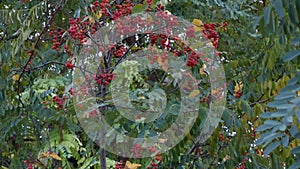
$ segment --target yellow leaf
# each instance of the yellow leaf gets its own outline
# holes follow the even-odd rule
[[[189,94],[189,98],[194,98],[201,93],[200,92],[197,88],[196,90],[194,90]]]
[[[98,20],[100,19],[102,15],[102,11],[100,9],[95,15]]]
[[[207,74],[205,71],[205,70],[207,66],[204,64],[203,64],[201,69],[200,67],[200,74]]]
[[[39,158],[51,157],[52,158],[56,160],[61,161],[62,160],[61,157],[59,157],[55,152],[49,153],[51,152],[43,152]]]
[[[214,47],[212,42],[208,42],[206,45],[209,47]]]
[[[241,91],[243,87],[243,86],[242,82],[239,82],[238,84],[237,82],[234,88],[234,91],[237,92]]]
[[[203,22],[202,21],[198,19],[194,19],[192,23],[194,24],[194,28],[195,32],[202,31],[203,29]]]
[[[16,74],[12,76],[12,78],[14,81],[18,81],[20,77],[20,75],[18,74]]]
[[[89,22],[94,23],[95,23],[95,22],[94,18],[90,16],[89,18]]]
[[[187,139],[190,140],[191,139],[191,135],[189,131],[186,135]]]
[[[230,159],[230,156],[228,155],[226,155],[223,159],[224,162]]]
[[[143,100],[147,99],[143,96],[139,96],[141,97],[138,97],[138,99]]]
[[[128,161],[126,161],[125,168],[123,169],[138,169],[136,168],[141,167],[141,164],[135,164]]]
[[[297,95],[299,98],[300,94],[300,90],[298,92],[297,90]]]
[[[157,141],[161,144],[162,144],[168,141],[167,140],[167,139],[160,139]]]
[[[217,93],[218,93],[218,89],[214,89],[216,90],[211,90],[211,94],[214,95]]]
[[[148,15],[147,17],[147,21],[150,23],[154,22],[153,21],[153,19],[151,15]]]
[[[159,56],[157,60],[158,64],[161,66],[164,71],[167,71],[169,66],[168,64],[168,60],[167,59],[163,60],[162,57]]]
[[[200,27],[203,26],[203,22],[201,20],[197,19],[193,19],[192,23],[195,25]]]
[[[133,46],[131,49],[131,51],[137,51],[143,49],[141,47]]]

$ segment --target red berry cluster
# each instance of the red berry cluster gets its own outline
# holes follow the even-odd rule
[[[150,165],[150,166],[147,167],[147,169],[158,169],[158,165],[159,163],[162,159],[162,157],[160,153],[158,153],[157,155],[156,153],[155,161],[152,161]]]
[[[150,34],[150,44],[152,47],[155,43],[156,44],[157,41],[159,36],[155,34]]]
[[[156,34],[150,34],[150,45],[152,46],[156,44],[158,43],[156,42],[159,42],[160,48],[169,50],[170,48],[170,41],[168,39],[167,35],[163,34],[158,35]]]
[[[53,96],[52,99],[53,102],[57,104],[57,109],[62,109],[63,107],[64,102],[66,99],[66,97]]]
[[[83,22],[82,23],[80,18],[77,18],[73,20],[71,17],[69,20],[70,25],[71,25],[69,29],[68,30],[69,33],[72,38],[76,40],[79,40],[81,44],[85,43],[87,40],[87,36],[86,36],[88,28],[90,24],[88,21]]]
[[[220,23],[221,29],[222,27],[225,32],[227,30],[226,26],[229,24],[226,22],[222,22],[224,23]]]
[[[73,56],[74,55],[72,51],[68,49],[68,47],[65,43],[64,48],[65,52],[71,56]]]
[[[102,1],[102,2],[100,5],[98,1],[95,1],[92,6],[92,10],[93,12],[98,14],[99,15],[97,12],[100,12],[100,10],[103,15],[103,10],[100,9],[102,9],[101,5],[102,7],[104,2],[105,4],[105,1]],[[98,22],[94,22],[96,23],[90,23],[91,29],[91,33],[94,34],[95,34],[98,29],[99,26],[100,28],[100,23]],[[90,12],[90,10],[88,7],[88,12]]]
[[[203,153],[203,152],[200,147],[197,147],[195,153],[197,155],[202,155]]]
[[[105,69],[104,72],[102,74],[94,75],[93,76],[93,77],[97,84],[100,84],[106,86],[110,84],[114,77],[114,74],[112,73],[107,73],[107,72]]]
[[[151,146],[147,148],[148,151],[152,153],[156,152],[156,151],[155,147]]]
[[[152,55],[149,55],[148,58],[152,60],[151,61],[150,63],[152,64],[156,63],[159,56],[156,54]]]
[[[195,30],[193,25],[191,26],[189,26],[186,31],[186,37],[189,38],[195,38]]]
[[[211,24],[205,23],[204,26],[204,30],[202,31],[204,36],[208,39],[212,41],[214,47],[217,48],[219,40],[219,36],[216,31],[216,24],[214,23],[209,23]]]
[[[98,0],[97,2],[96,0],[93,4],[94,6],[92,8],[95,13],[97,10],[97,8],[100,8],[102,12],[103,15],[108,16],[109,16],[108,9],[112,6],[109,4],[109,0],[101,0],[103,1],[99,4]]]
[[[31,163],[26,160],[25,159],[23,163],[26,165],[28,164],[27,169],[33,169],[33,163]]]
[[[133,154],[135,158],[140,158],[141,156],[142,149],[141,145],[140,145],[137,143],[136,142],[131,150],[132,155]]]
[[[197,53],[196,51],[192,51],[194,52],[191,52],[188,56],[187,66],[194,67],[192,66],[196,66],[199,61],[201,56],[202,56],[202,53]]]
[[[114,12],[113,17],[114,20],[123,16],[124,16],[128,15],[132,13],[132,7],[134,6],[134,2],[133,4],[130,0],[126,0],[126,3],[125,3],[121,5],[116,5],[117,10]]]
[[[219,141],[223,141],[224,137],[223,133],[220,133],[219,136]]]
[[[156,8],[154,8],[158,11],[163,11],[164,10],[164,6],[162,4],[158,4]]]
[[[116,164],[115,165],[115,169],[123,169],[123,160],[120,160],[120,162]]]
[[[167,27],[173,27],[178,25],[178,22],[177,17],[166,11],[160,11],[158,12],[157,13],[157,17],[160,18],[162,18],[165,22],[166,20],[166,24],[169,26]]]
[[[117,57],[119,58],[123,56],[127,50],[124,46],[121,46],[119,47],[115,50],[113,54]]]
[[[106,1],[107,0],[103,0],[101,4],[102,5],[100,5],[98,1],[95,1],[93,4],[92,8],[93,12],[95,12],[99,11],[99,8],[102,9],[101,6],[105,7],[103,6],[107,3],[106,2],[108,3],[108,0]]]
[[[124,23],[126,22],[123,23],[123,21],[119,21],[117,25],[117,29],[116,30],[118,34],[119,32],[122,36],[122,34],[125,34],[136,31],[128,25]],[[131,21],[128,23],[132,23],[133,24]]]
[[[189,82],[185,85],[184,85],[183,89],[187,92],[191,92],[193,89],[190,87],[193,86],[193,82],[191,81],[187,81]],[[188,73],[183,74],[187,77],[191,77],[192,76]]]
[[[242,96],[242,92],[240,91],[235,91],[234,95],[236,99],[237,98],[240,98]]]
[[[53,37],[53,44],[52,49],[57,50],[57,52],[60,48],[61,43],[62,39],[62,36],[64,32],[63,30],[58,30],[50,29],[49,36]]]
[[[162,157],[160,153],[156,154],[155,160],[157,161],[161,161],[162,159]]]
[[[98,114],[97,110],[93,110],[88,113],[88,118],[90,118]]]
[[[66,68],[71,69],[73,69],[75,67],[74,64],[70,63],[72,62],[67,61],[65,64]]]
[[[167,36],[165,34],[161,34],[160,36],[159,34],[160,40],[160,42],[159,42],[162,47],[163,48],[167,47],[168,43],[167,45]]]
[[[153,3],[153,1],[152,0],[148,0],[146,1],[148,5],[148,7],[146,11],[149,11],[147,12],[151,11],[151,7]]]
[[[236,169],[246,169],[246,166],[245,165],[248,160],[249,160],[248,156],[248,152],[245,152],[244,156],[245,156],[241,164],[238,164],[240,165],[234,168]]]
[[[252,131],[253,133],[251,135],[252,139],[256,139],[256,129],[254,127]]]

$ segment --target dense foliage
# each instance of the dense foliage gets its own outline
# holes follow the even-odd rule
[[[300,74],[299,70],[300,40],[300,1],[296,0],[231,1],[217,0],[213,1],[183,0],[144,0],[140,1],[132,0],[82,0],[76,1],[64,0],[44,1],[30,0],[10,1],[0,1],[0,117],[0,162],[1,168],[163,168],[300,168],[300,105]],[[132,157],[122,157],[104,150],[89,137],[80,123],[81,118],[76,111],[89,107],[89,102],[78,103],[79,95],[82,102],[91,93],[98,99],[97,107],[83,115],[85,120],[94,118],[100,110],[110,124],[115,128],[133,137],[152,135],[169,127],[176,119],[182,96],[176,84],[176,76],[165,71],[178,67],[167,57],[175,57],[181,59],[191,71],[191,75],[197,79],[197,89],[189,88],[191,84],[186,84],[184,90],[187,94],[187,98],[200,104],[199,115],[191,129],[181,141],[170,151],[163,153],[157,152],[155,147],[150,147],[137,143],[131,147]],[[210,62],[203,54],[207,53],[206,49],[200,52],[184,43],[182,39],[153,32],[140,33],[136,30],[143,28],[143,20],[129,20],[134,29],[127,25],[116,24],[122,22],[117,18],[145,12],[154,12],[167,20],[167,25],[170,29],[178,27],[177,18],[182,18],[190,22],[190,26],[184,32],[187,37],[196,39],[200,33],[204,38],[202,42],[208,44],[211,57],[220,59],[225,69],[226,83],[223,87],[214,88],[212,84]],[[108,90],[111,86],[116,90],[122,90],[123,86],[131,90],[130,98],[135,108],[144,111],[161,111],[162,103],[168,100],[164,114],[151,123],[136,123],[121,117],[130,109],[126,106],[121,113],[113,104],[113,94]],[[104,59],[90,60],[84,53],[93,54],[94,51],[85,46],[97,31],[115,24],[131,34],[119,43],[107,43],[112,41],[108,35],[103,38],[105,42]],[[202,121],[210,111],[212,102],[219,99],[221,103],[225,87],[227,87],[226,107],[219,122],[211,136],[203,142],[199,142],[199,135],[208,125]],[[171,56],[151,54],[148,58],[162,68],[162,70],[151,69],[137,72],[139,64],[125,58],[145,50],[155,52],[160,50],[171,53]],[[105,144],[112,145],[116,142],[122,142],[124,138],[111,136],[112,140],[105,140]],[[94,67],[89,65],[83,69],[79,60],[84,58],[89,63],[99,63]],[[126,80],[125,84],[114,75],[113,71],[120,72]],[[152,157],[140,158],[145,152],[152,152]],[[142,120],[143,114],[138,114],[132,118]],[[167,139],[171,140],[179,133],[172,133]],[[99,70],[91,74],[86,75],[89,70]],[[120,97],[119,105],[126,101]],[[83,71],[82,77],[78,77],[79,71]],[[91,84],[97,87],[89,91]],[[163,95],[161,89],[165,91]]]

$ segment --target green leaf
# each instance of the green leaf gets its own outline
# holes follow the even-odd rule
[[[275,3],[274,1],[273,6],[275,10],[280,17],[280,18],[284,18],[284,11],[282,3],[282,0],[275,0]]]
[[[299,134],[299,131],[297,127],[298,126],[292,125],[291,129],[290,130],[291,135],[294,137],[295,137],[298,132]]]
[[[300,55],[300,50],[294,50],[296,51],[292,51],[286,54],[283,59],[286,63],[287,62],[294,59],[298,56]]]
[[[291,2],[289,5],[288,14],[290,18],[290,20],[291,20],[293,24],[297,25],[299,23],[299,19],[298,18],[297,13],[293,4]]]
[[[271,9],[273,8],[269,7],[266,7],[264,11],[264,17],[265,25],[268,25],[270,23],[270,19]]]
[[[287,115],[287,113],[285,112],[279,111],[275,111],[277,112],[271,112],[263,113],[261,116],[261,118],[270,118],[283,117]]]
[[[283,124],[279,122],[274,120],[266,120],[264,123],[268,125],[270,125],[277,126]]]
[[[297,147],[292,149],[291,152],[293,154],[300,154],[300,147],[299,146]]]
[[[280,145],[280,141],[275,141],[277,142],[272,143],[265,149],[264,153],[264,157],[268,157],[266,156]]]
[[[253,23],[253,29],[254,29],[258,26],[260,21],[261,21],[262,17],[263,16],[257,16],[259,17],[255,17]]]
[[[149,4],[136,4],[132,9],[132,13],[139,13],[143,12],[147,9],[148,5]]]
[[[275,126],[271,125],[264,124],[262,125],[258,127],[257,127],[256,131],[258,132],[267,130],[272,128]]]
[[[300,161],[297,162],[288,168],[291,169],[299,169],[300,167]]]
[[[298,45],[300,42],[300,37],[295,37],[297,38],[293,38],[290,43],[290,44],[294,45]]]
[[[286,136],[282,138],[282,144],[285,148],[286,147],[289,145],[289,136]]]
[[[241,99],[241,104],[242,112],[243,110],[246,114],[250,114],[250,117],[253,117],[254,115],[252,108],[250,106],[246,101],[242,100]]]
[[[265,143],[265,144],[275,139],[276,138],[284,136],[284,134],[282,133],[277,133],[270,131],[271,132],[267,132],[263,134],[262,134],[260,138],[256,140],[255,144],[257,145],[261,145],[261,144]]]

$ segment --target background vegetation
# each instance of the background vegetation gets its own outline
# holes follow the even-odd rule
[[[144,168],[290,168],[300,168],[300,74],[299,70],[300,40],[300,0],[230,0],[207,0],[139,1],[105,0],[97,2],[88,0],[71,1],[67,0],[30,0],[6,1],[0,2],[0,110],[0,168],[124,168],[126,160],[128,169],[139,167],[128,162],[139,164]],[[75,64],[74,56],[78,55],[84,40],[104,23],[112,21],[120,9],[117,5],[122,5],[122,9],[130,9],[133,14],[149,10],[156,11],[167,10],[174,15],[192,22],[196,19],[208,24],[216,23],[219,41],[217,49],[225,69],[228,92],[226,106],[222,119],[212,136],[204,143],[196,144],[196,139],[201,128],[199,120],[188,135],[173,149],[166,153],[157,155],[152,158],[136,159],[129,159],[106,153],[85,134],[80,126],[74,109],[73,94],[71,89],[72,71]],[[78,34],[72,32],[71,28],[86,21],[89,28],[79,27]],[[198,72],[203,66],[202,62],[192,68],[194,74],[200,74],[205,80],[206,76]],[[205,100],[199,113],[205,114],[207,105]],[[208,84],[201,92],[208,94],[211,92]],[[173,120],[161,119],[168,125]],[[123,11],[122,16],[131,14]],[[100,4],[111,4],[104,7]],[[220,26],[226,22],[226,27]],[[129,49],[133,52],[139,49]],[[75,20],[81,18],[80,22]]]

